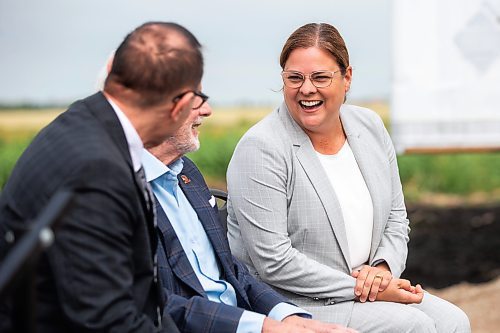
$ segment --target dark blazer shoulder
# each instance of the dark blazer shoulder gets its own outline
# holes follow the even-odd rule
[[[63,115],[58,127],[67,126],[66,130],[74,132],[72,136],[83,148],[88,150],[86,156],[89,157],[93,154],[107,153],[108,149],[116,148],[128,165],[132,165],[126,137],[122,126],[116,114],[111,105],[102,93],[100,92],[76,102],[71,105],[66,113]]]
[[[68,188],[85,181],[81,171],[85,170],[96,173],[96,166],[111,167],[121,170],[129,179],[131,160],[128,150],[128,145],[121,125],[114,111],[101,92],[74,103],[37,134],[18,160],[5,186],[1,200],[2,204],[7,204],[20,218],[29,219],[34,217],[49,198],[60,188],[64,187]],[[28,206],[21,204],[29,199],[33,203]],[[27,198],[35,195],[37,198]]]

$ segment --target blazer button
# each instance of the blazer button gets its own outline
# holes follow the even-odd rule
[[[329,298],[325,300],[324,305],[334,305],[335,303],[334,299],[333,298]]]

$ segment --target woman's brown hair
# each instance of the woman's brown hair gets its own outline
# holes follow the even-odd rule
[[[283,47],[280,57],[280,66],[284,69],[286,63],[292,51],[298,48],[302,48],[317,47],[326,51],[332,55],[338,64],[343,75],[345,75],[346,70],[349,66],[349,55],[344,40],[336,28],[329,24],[325,23],[309,23],[295,30],[290,36]]]

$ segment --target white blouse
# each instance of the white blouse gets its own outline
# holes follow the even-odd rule
[[[338,153],[333,155],[324,155],[316,152],[323,167],[334,190],[341,207],[345,226],[350,256],[351,269],[354,270],[366,263],[369,258],[372,237],[373,223],[373,206],[371,197],[361,172],[350,147],[346,139],[346,142]]]

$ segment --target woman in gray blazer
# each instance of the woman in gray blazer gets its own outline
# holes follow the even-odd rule
[[[333,26],[324,23],[303,25],[291,35],[283,47],[280,59],[282,69],[284,104],[249,130],[239,142],[229,166],[227,176],[229,199],[228,235],[233,254],[244,262],[255,275],[273,286],[293,302],[310,311],[316,319],[343,324],[363,332],[471,332],[467,316],[457,307],[422,290],[420,286],[399,278],[405,267],[409,228],[395,152],[390,138],[380,118],[372,110],[344,104],[352,79],[352,70],[344,40]]]

